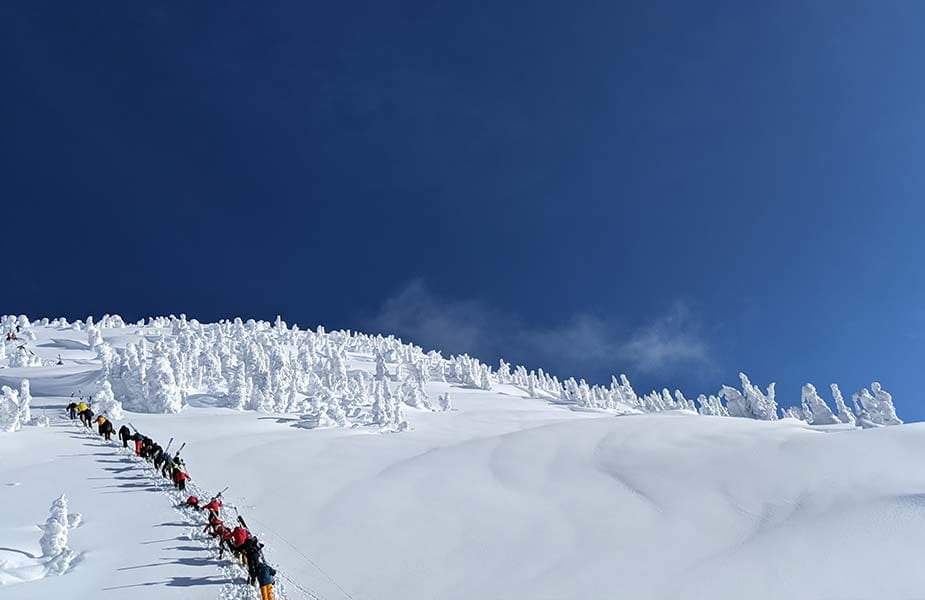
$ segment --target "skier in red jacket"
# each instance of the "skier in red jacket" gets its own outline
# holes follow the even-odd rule
[[[185,491],[186,481],[191,479],[189,475],[183,471],[176,469],[174,477],[174,483],[178,490],[182,492]]]
[[[213,497],[207,504],[202,507],[202,510],[206,510],[210,512],[209,513],[210,518],[218,516],[223,505],[221,499],[217,497]]]

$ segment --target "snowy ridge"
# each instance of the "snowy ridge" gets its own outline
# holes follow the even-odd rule
[[[724,385],[716,395],[701,395],[694,402],[677,389],[638,395],[625,375],[613,377],[608,387],[570,378],[563,381],[541,370],[533,371],[501,361],[497,370],[466,354],[444,358],[438,351],[427,351],[392,336],[371,335],[349,331],[302,330],[278,318],[275,323],[237,319],[209,324],[174,316],[152,318],[128,326],[120,316],[105,315],[101,320],[69,323],[63,319],[31,321],[25,316],[3,316],[0,325],[21,339],[6,342],[9,367],[23,367],[25,363],[50,364],[27,345],[37,339],[36,329],[55,331],[86,331],[87,347],[95,352],[101,368],[100,377],[109,410],[176,414],[195,397],[209,397],[214,404],[269,413],[303,413],[303,428],[372,426],[395,433],[409,428],[403,409],[450,410],[451,397],[428,398],[424,387],[429,381],[450,382],[488,391],[496,384],[511,384],[527,392],[530,398],[540,398],[582,409],[602,410],[620,413],[686,410],[706,415],[776,420],[782,415],[812,424],[840,424],[865,427],[901,424],[889,393],[877,382],[853,395],[854,412],[846,405],[836,384],[831,385],[838,413],[834,414],[810,383],[804,388],[801,405],[779,410],[773,382],[763,391],[740,373],[741,390]],[[15,400],[8,399],[6,411],[0,404],[0,426],[23,421],[13,418]],[[376,365],[374,370],[346,366],[357,359]]]
[[[490,390],[433,376],[423,386],[427,401],[449,396],[452,410],[437,411],[401,404],[408,430],[399,435],[378,435],[379,425],[307,429],[310,413],[268,413],[227,407],[224,393],[190,393],[180,414],[126,412],[125,418],[153,439],[186,441],[183,453],[198,490],[229,487],[233,500],[267,546],[268,557],[283,574],[279,586],[291,600],[309,592],[324,600],[348,598],[338,586],[358,600],[459,600],[630,598],[662,600],[779,600],[918,598],[925,587],[925,576],[917,563],[925,551],[924,446],[922,424],[862,429],[845,424],[812,426],[794,419],[772,421],[695,415],[687,410],[646,413],[627,406],[623,412],[580,407],[544,392],[537,373],[533,399],[528,386],[500,382],[493,370]],[[50,425],[0,433],[0,476],[0,560],[19,561],[17,550],[40,554],[35,526],[50,501],[63,491],[85,520],[67,544],[80,557],[63,576],[37,579],[10,588],[17,599],[131,597],[135,600],[212,600],[224,593],[249,593],[197,538],[188,515],[177,519],[176,501],[153,483],[146,464],[118,453],[60,419],[76,386],[105,404],[112,400],[96,386],[102,368],[94,350],[83,349],[87,332],[36,326],[30,347],[47,366],[0,368],[0,384],[21,392],[22,379],[29,378],[31,421],[48,415]],[[393,398],[401,395],[400,361],[384,356],[376,379],[378,356],[346,350],[346,372],[387,386]],[[171,329],[100,328],[104,343],[120,351],[144,338],[153,349]]]

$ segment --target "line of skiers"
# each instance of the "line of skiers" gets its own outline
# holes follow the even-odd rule
[[[264,545],[249,531],[243,517],[237,515],[237,522],[226,525],[220,516],[223,505],[222,496],[223,491],[219,493],[202,506],[198,497],[194,495],[187,498],[184,504],[187,509],[208,513],[207,522],[203,531],[218,540],[220,559],[224,556],[226,550],[239,560],[247,567],[250,584],[259,587],[263,600],[274,600],[273,588],[276,570],[266,563],[263,554]]]
[[[219,541],[219,557],[223,558],[226,549],[247,567],[250,584],[259,587],[263,600],[274,600],[273,587],[275,580],[276,570],[265,562],[262,550],[265,545],[250,533],[242,516],[237,516],[238,524],[231,528],[225,525],[221,517],[223,490],[201,507],[198,496],[192,495],[182,504],[184,508],[208,512],[208,520],[204,531]],[[117,433],[124,449],[129,447],[129,442],[133,442],[133,449],[136,455],[153,464],[154,468],[164,477],[171,480],[178,491],[185,492],[186,482],[191,479],[186,470],[185,462],[180,455],[185,443],[171,455],[172,438],[165,449],[130,425],[123,424]],[[82,423],[92,431],[92,422],[97,422],[99,435],[109,442],[113,433],[113,423],[104,415],[100,415],[94,420],[90,403],[92,396],[85,401],[81,396],[78,403],[72,402],[66,407],[71,421],[79,417]]]

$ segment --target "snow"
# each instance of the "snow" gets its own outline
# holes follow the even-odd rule
[[[322,373],[332,381],[368,378],[381,419],[365,420],[331,398],[350,398],[349,389],[313,399],[286,389],[286,404],[299,407],[294,413],[269,414],[225,406],[223,382],[202,382],[202,391],[173,414],[125,412],[125,420],[159,442],[187,443],[182,452],[201,498],[228,486],[226,505],[236,505],[265,545],[266,558],[281,571],[280,598],[306,598],[305,589],[324,599],[391,600],[652,598],[656,599],[921,598],[925,575],[917,565],[925,544],[925,424],[881,426],[896,418],[887,392],[879,384],[855,396],[873,426],[865,430],[840,421],[820,428],[795,419],[765,420],[697,415],[683,395],[661,392],[637,398],[625,378],[602,390],[571,379],[558,389],[549,375],[502,367],[485,391],[481,364],[466,356],[429,371],[427,380],[396,355],[345,351]],[[105,343],[82,349],[52,340],[86,340],[88,327],[61,324],[31,327],[42,366],[0,369],[0,382],[16,393],[24,376],[30,380],[33,416],[48,415],[49,428],[26,426],[0,437],[0,597],[178,599],[255,598],[228,560],[219,561],[196,525],[202,517],[174,507],[182,499],[143,462],[66,419],[63,408],[77,390],[98,400],[103,368],[100,346],[147,348],[146,385],[158,386],[151,397],[175,404],[180,383],[164,375],[174,369],[168,348],[154,348],[169,326],[109,328],[96,321]],[[56,513],[55,547],[72,553],[60,576],[45,568],[39,524],[49,518],[48,504],[65,493],[68,505]],[[768,417],[775,394],[748,384],[734,401],[737,409]],[[715,395],[699,403],[719,415],[726,408]],[[421,390],[433,410],[409,406]],[[619,393],[627,414],[607,407]],[[665,406],[664,412],[640,413],[646,404]],[[82,512],[79,529],[67,528],[75,520],[71,507]],[[234,381],[242,366],[228,365]],[[268,352],[268,364],[286,361]],[[60,353],[65,365],[47,364]],[[284,384],[269,379],[266,390]]]

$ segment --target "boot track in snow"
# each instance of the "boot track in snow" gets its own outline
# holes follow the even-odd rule
[[[260,600],[260,590],[248,584],[248,573],[245,567],[230,555],[219,558],[219,549],[213,538],[202,531],[207,524],[201,515],[183,507],[188,495],[196,495],[201,498],[212,497],[192,483],[188,483],[186,491],[182,493],[177,490],[156,471],[152,465],[129,449],[121,447],[117,441],[106,442],[85,426],[78,423],[78,428],[87,438],[95,441],[102,447],[114,450],[114,454],[123,456],[141,468],[147,481],[170,500],[173,509],[189,527],[184,538],[189,541],[195,542],[207,549],[222,577],[227,582],[223,585],[219,596],[220,600]],[[311,600],[327,600],[321,596],[277,571],[277,582],[274,586],[274,596],[279,599],[286,600],[290,599],[284,580],[297,591],[297,596]],[[227,507],[237,511],[234,505],[228,504]]]

